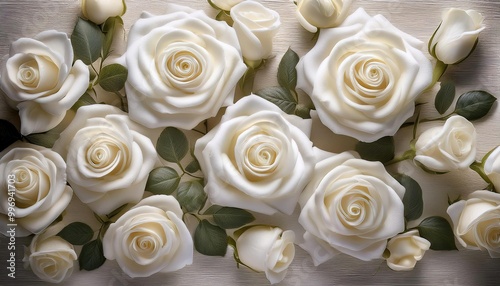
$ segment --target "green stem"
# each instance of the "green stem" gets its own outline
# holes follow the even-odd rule
[[[475,161],[477,162],[473,162],[469,167],[479,175],[486,183],[491,184],[493,183],[491,181],[485,173],[483,164],[481,162]]]
[[[388,162],[384,163],[384,166],[388,166],[404,161],[409,159],[413,159],[415,156],[415,150],[411,149],[406,151],[400,156],[395,158]]]
[[[436,118],[427,119],[423,119],[418,122],[421,123],[436,121],[441,121],[446,120],[450,117],[454,115],[456,113],[451,113],[451,114],[444,116]],[[414,122],[406,122],[400,127],[402,128],[414,125],[416,123]]]

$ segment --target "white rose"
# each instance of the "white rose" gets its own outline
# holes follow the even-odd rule
[[[311,127],[311,121],[302,119],[293,115],[288,115],[283,112],[275,105],[255,95],[251,95],[243,98],[228,108],[219,125],[203,137],[197,140],[194,152],[204,174],[206,183],[205,190],[210,200],[214,204],[241,208],[265,214],[272,214],[278,211],[289,214],[293,212],[300,194],[310,178],[315,161],[311,142],[309,138]]]
[[[73,194],[72,188],[66,185],[66,164],[59,154],[49,149],[35,145],[24,143],[16,143],[0,154],[0,232],[7,236],[9,220],[9,213],[15,216],[16,229],[15,236],[25,236],[35,233],[39,233],[52,223],[68,206]]]
[[[305,189],[299,201],[302,208],[299,218],[299,222],[306,231],[304,235],[305,243],[301,245],[312,257],[315,265],[319,265],[332,257],[340,251],[362,260],[368,260],[381,258],[386,248],[387,240],[405,230],[404,215],[404,208],[402,200],[406,189],[400,184],[388,173],[380,162],[371,162],[356,158],[352,153],[345,152],[340,154],[332,156],[317,163],[312,180]]]
[[[497,147],[489,153],[487,157],[484,161],[484,172],[486,175],[490,180],[496,190],[500,190],[500,148],[498,147]]]
[[[84,17],[96,24],[99,25],[105,22],[109,18],[117,16],[121,16],[126,12],[126,7],[125,0],[82,0],[81,6]]]
[[[246,70],[235,31],[225,23],[210,18],[202,11],[196,11],[189,8],[175,5],[167,5],[168,10],[165,15],[155,16],[144,14],[132,27],[129,34],[127,51],[124,55],[129,74],[125,87],[129,105],[130,118],[150,128],[170,126],[185,129],[191,129],[207,118],[215,116],[221,107],[232,104],[237,83]]]
[[[310,32],[315,33],[317,32],[318,28],[331,28],[339,25],[347,17],[352,0],[298,0],[297,5],[296,16],[299,22],[304,28]]]
[[[416,154],[414,160],[421,164],[426,168],[432,171],[439,172],[446,172],[459,169],[466,169],[474,162],[476,154],[476,132],[473,124],[463,117],[456,115],[447,119],[444,125],[430,128],[424,131],[418,138],[415,144]]]
[[[234,22],[233,27],[235,29],[242,52],[243,56],[246,60],[255,61],[266,59],[271,56],[272,52],[273,37],[276,35],[281,24],[280,19],[280,15],[275,11],[267,8],[258,2],[250,1],[246,1],[238,4],[231,9],[230,14]]]
[[[423,257],[425,253],[430,247],[431,243],[427,240],[419,236],[418,230],[411,230],[411,231],[398,235],[388,241],[387,245],[390,255],[387,259],[387,264],[392,270],[399,271],[405,271],[412,270],[415,266],[417,261],[420,261]]]
[[[487,191],[477,191],[469,195],[469,200],[462,200],[453,204],[448,207],[447,211],[453,223],[455,236],[461,245],[469,249],[478,250],[487,250],[492,258],[500,258],[500,194]]]
[[[25,248],[25,254],[23,261],[27,267],[31,268],[31,269],[36,276],[45,281],[53,283],[58,283],[71,276],[73,271],[74,261],[77,260],[77,254],[75,253],[73,245],[62,238],[56,235],[62,228],[60,224],[48,227],[44,232],[43,232],[35,236],[32,240],[29,248]]]
[[[429,47],[429,52],[436,58],[446,64],[455,64],[467,58],[474,48],[477,43],[479,34],[485,27],[483,24],[484,17],[476,11],[472,10],[464,10],[454,8],[443,11],[441,23],[430,40]]]
[[[371,17],[361,8],[346,19],[340,27],[322,30],[316,44],[306,55],[301,58],[297,66],[298,76],[298,87],[310,95],[318,113],[321,122],[335,133],[351,136],[361,141],[372,142],[382,137],[394,135],[405,120],[414,115],[415,99],[431,84],[432,64],[420,50],[423,43],[411,36],[397,29],[381,15]]]
[[[115,107],[107,105],[93,105],[79,108],[75,117],[69,126],[61,133],[60,137],[52,147],[67,160],[67,179],[79,199],[86,204],[95,212],[100,215],[108,214],[125,203],[134,203],[139,201],[142,197],[149,173],[153,168],[157,158],[155,147],[149,138],[144,135],[145,128],[130,120],[127,114]]]
[[[209,0],[211,3],[220,9],[226,11],[230,11],[232,7],[246,0]]]
[[[278,283],[284,279],[288,268],[294,259],[295,251],[294,241],[295,237],[294,231],[288,230],[284,231],[278,227],[262,226],[254,226],[244,231],[236,240],[236,247],[240,261],[254,270],[264,272],[268,280],[273,284]]]
[[[123,215],[114,223],[110,225],[103,238],[103,244],[104,256],[110,260],[116,260],[123,271],[131,277],[146,277],[159,272],[172,272],[191,264],[193,259],[193,243],[191,234],[182,220],[183,213],[179,204],[174,197],[165,195],[155,195],[144,199]]]
[[[21,120],[21,133],[25,135],[47,131],[58,125],[63,119],[67,111],[85,92],[89,83],[89,69],[82,61],[78,60],[73,63],[73,50],[69,37],[64,33],[51,30],[40,33],[33,38],[22,38],[12,43],[9,56],[2,71],[0,79],[0,87],[11,101],[12,106],[18,109]]]

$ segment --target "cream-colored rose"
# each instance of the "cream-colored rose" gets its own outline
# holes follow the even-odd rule
[[[453,223],[455,236],[461,245],[469,249],[477,250],[488,251],[492,258],[500,258],[500,194],[487,191],[477,191],[469,195],[468,200],[462,200],[453,204],[448,207],[447,211]]]
[[[302,119],[293,115],[287,115],[272,103],[255,95],[251,95],[243,98],[228,108],[219,125],[203,137],[197,140],[194,152],[204,174],[206,183],[205,190],[210,200],[214,204],[241,208],[265,214],[274,214],[277,210],[291,215],[296,205],[298,198],[303,189],[310,179],[315,161],[312,145],[309,136],[311,129],[311,121]]]
[[[25,255],[22,261],[25,263],[25,267],[30,268],[34,274],[44,281],[54,283],[58,283],[70,277],[73,271],[74,261],[77,260],[77,254],[75,253],[73,245],[56,235],[62,228],[60,224],[48,227],[44,232],[43,232],[35,236],[32,240],[29,248],[25,248]]]
[[[243,56],[246,60],[255,61],[266,59],[271,56],[272,52],[273,39],[277,32],[281,24],[280,19],[280,15],[275,11],[267,8],[258,2],[252,1],[245,1],[238,4],[231,9],[230,14],[234,22],[233,27],[235,29],[242,52]]]
[[[265,272],[267,279],[273,284],[278,283],[284,279],[288,268],[294,259],[295,251],[294,241],[295,237],[294,231],[288,230],[284,231],[280,228],[267,226],[254,226],[244,231],[236,240],[236,248],[238,252],[238,256],[242,263],[257,271]]]
[[[129,106],[130,118],[147,127],[152,128],[171,126],[184,129],[191,129],[207,118],[215,116],[221,107],[232,104],[237,83],[246,70],[235,31],[224,22],[214,20],[201,11],[196,11],[186,7],[168,4],[166,14],[155,16],[145,13],[132,27],[129,34],[127,51],[124,55],[125,63],[128,69],[128,78],[125,85]]]
[[[75,193],[82,202],[87,204],[94,212],[100,215],[106,215],[126,203],[136,203],[142,198],[149,173],[153,168],[157,158],[155,147],[149,138],[144,134],[148,131],[142,126],[130,120],[127,114],[115,107],[107,105],[92,105],[79,108],[75,117],[67,128],[62,133],[52,148],[65,158],[67,165],[67,179]]]
[[[387,248],[391,254],[387,259],[387,264],[392,270],[399,271],[407,271],[412,270],[415,266],[417,261],[420,261],[423,257],[425,253],[430,247],[431,243],[427,240],[419,236],[418,230],[412,230],[396,236],[390,239],[387,244]]]
[[[16,225],[15,236],[27,236],[33,233],[39,233],[52,223],[68,206],[73,194],[72,188],[66,185],[66,164],[59,154],[49,149],[35,145],[24,143],[15,143],[0,154],[0,232],[6,236],[9,229],[8,224],[14,223],[8,217],[14,217]]]
[[[172,272],[191,264],[193,259],[193,243],[191,234],[182,220],[183,213],[179,204],[173,196],[156,195],[144,199],[123,215],[114,223],[110,225],[103,238],[103,244],[104,256],[110,260],[116,260],[122,270],[131,277],[146,277],[159,272]]]
[[[68,109],[85,93],[89,83],[89,69],[82,61],[78,60],[73,63],[73,49],[69,38],[65,33],[49,30],[36,35],[33,39],[29,38],[22,38],[12,43],[10,50],[9,57],[6,61],[0,77],[0,87],[8,98],[11,105],[19,110],[21,121],[21,133],[25,135],[47,131],[58,125],[63,119]]]
[[[347,17],[352,0],[298,0],[297,5],[296,16],[299,22],[304,28],[310,32],[315,33],[317,32],[318,28],[330,28],[338,26]]]
[[[125,0],[82,0],[81,6],[84,17],[96,24],[99,25],[105,22],[109,18],[117,16],[121,16],[125,13],[126,9],[126,5]]]
[[[340,154],[331,156],[317,163],[314,170],[314,176],[301,195],[299,203],[302,209],[299,218],[299,222],[306,231],[304,238],[305,242],[301,246],[312,256],[314,264],[318,265],[326,261],[339,252],[342,252],[362,260],[369,260],[381,258],[386,248],[387,240],[405,230],[404,215],[404,208],[402,200],[406,189],[400,184],[388,173],[380,162],[371,162],[356,158],[353,153],[345,152]]]
[[[298,78],[297,86],[310,95],[322,123],[336,133],[351,136],[361,141],[372,142],[382,137],[394,135],[405,120],[413,115],[416,98],[431,84],[432,64],[420,50],[424,45],[419,40],[399,30],[381,15],[371,17],[361,8],[346,19],[340,27],[322,30],[316,44],[306,55],[301,58],[297,66]]]
[[[498,147],[497,147],[493,150],[492,150],[484,162],[484,172],[490,180],[494,186],[495,190],[500,190],[500,148]]]
[[[479,34],[485,27],[483,24],[484,17],[476,11],[472,10],[465,10],[453,8],[443,12],[442,17],[442,22],[435,32],[429,43],[429,52],[436,58],[446,64],[455,64],[467,58],[474,48],[477,43]]]
[[[449,118],[443,125],[430,128],[424,131],[418,138],[415,145],[416,153],[414,160],[421,164],[426,168],[432,171],[439,172],[446,172],[459,169],[466,169],[474,162],[476,154],[476,132],[473,124],[463,117],[457,115]]]
[[[246,0],[208,0],[211,1],[213,5],[214,5],[220,9],[226,11],[230,11],[232,7]]]

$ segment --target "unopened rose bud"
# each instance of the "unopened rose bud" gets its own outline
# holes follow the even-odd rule
[[[125,0],[82,0],[82,12],[85,18],[99,25],[105,22],[108,18],[117,16],[121,16],[126,12],[126,7]]]

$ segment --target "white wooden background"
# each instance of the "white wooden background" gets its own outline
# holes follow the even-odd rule
[[[384,261],[363,262],[342,254],[316,268],[306,253],[297,247],[297,254],[282,285],[386,285],[390,284],[433,285],[497,285],[500,278],[500,259],[490,259],[487,253],[472,251],[428,252],[412,272],[394,272],[387,267]],[[457,94],[477,88],[485,90],[500,97],[500,1],[496,0],[400,0],[355,0],[351,10],[363,7],[371,14],[382,14],[402,30],[426,42],[439,23],[442,10],[451,7],[479,10],[485,16],[487,29],[480,35],[480,43],[473,56],[460,65],[449,68],[444,79],[453,80],[457,85]],[[264,276],[244,268],[238,269],[231,257],[222,258],[208,257],[195,253],[194,264],[174,273],[158,274],[148,278],[132,279],[123,274],[114,261],[108,261],[99,269],[90,273],[76,270],[70,280],[61,285],[268,285]],[[0,55],[7,55],[10,43],[20,37],[31,37],[44,30],[53,29],[70,33],[79,14],[80,0],[0,0]],[[403,163],[397,169],[418,180],[424,191],[425,215],[439,215],[446,216],[445,211],[447,196],[465,195],[486,185],[473,171],[450,173],[438,176],[430,176],[415,168],[409,163]],[[261,0],[264,5],[279,12],[282,20],[282,27],[276,38],[274,51],[276,56],[256,78],[256,89],[267,86],[276,85],[275,74],[278,61],[289,46],[301,56],[312,47],[311,34],[305,31],[294,18],[294,4],[288,0]],[[15,280],[7,277],[6,263],[7,255],[6,238],[0,237],[0,285],[46,285],[30,272],[22,268],[22,243],[27,240],[18,240],[17,255],[17,276]],[[495,146],[500,145],[500,113],[496,103],[491,113],[487,118],[474,122],[479,135],[478,150],[478,159]],[[313,138],[318,147],[337,152],[351,148],[353,141],[339,136],[330,136],[328,130],[316,123],[313,129]],[[165,0],[126,0],[129,9],[124,17],[126,31],[143,10],[158,14],[163,12]],[[214,16],[214,10],[203,0],[171,0],[167,2],[181,2],[189,7],[206,10],[209,15]],[[0,118],[7,118],[15,121],[16,114],[0,102]],[[401,149],[407,148],[408,133],[402,132],[396,137]],[[79,215],[79,205],[70,215],[76,219]],[[286,218],[276,218],[288,224]]]

